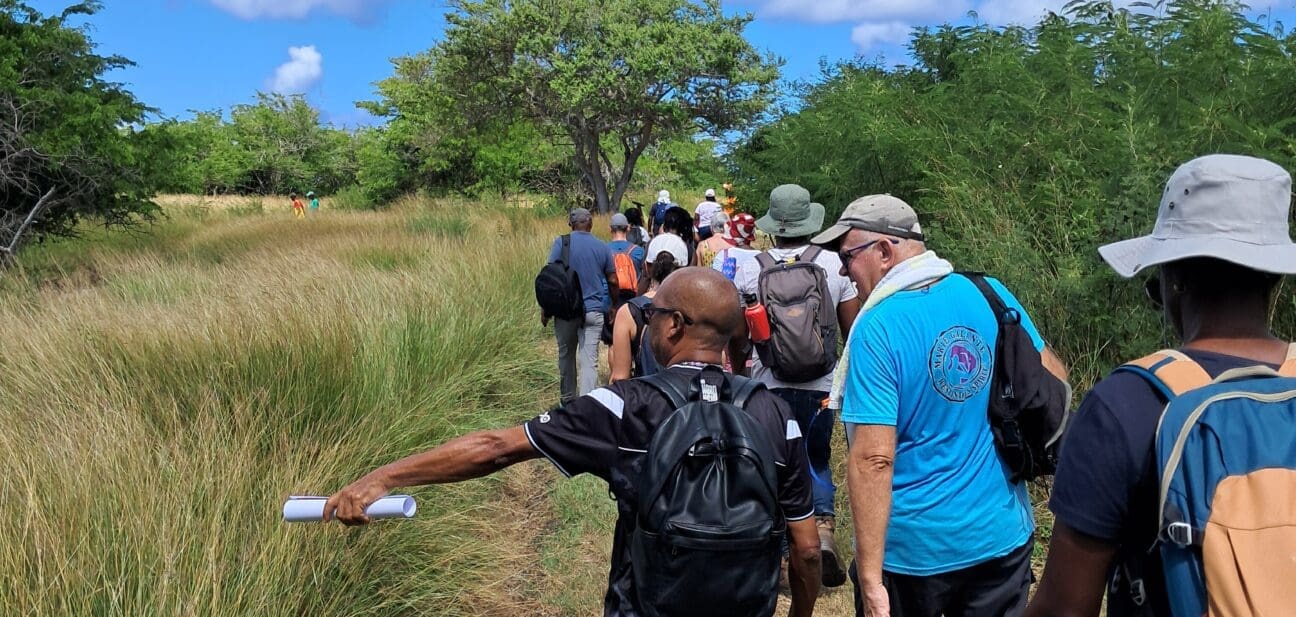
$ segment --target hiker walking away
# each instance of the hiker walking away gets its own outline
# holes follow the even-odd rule
[[[691,232],[691,220],[682,208],[672,207],[667,213],[661,232],[653,237],[649,244],[646,254],[645,270],[651,271],[656,256],[664,252],[669,252],[674,258],[676,267],[683,267],[693,265],[691,261],[693,256],[689,243],[681,234]],[[649,287],[649,281],[647,277],[641,277],[639,281],[639,294],[643,295]]]
[[[1211,154],[1178,167],[1167,183],[1151,235],[1101,247],[1100,254],[1119,275],[1128,278],[1154,266],[1159,273],[1146,279],[1146,291],[1183,344],[1176,350],[1160,352],[1121,367],[1093,387],[1077,411],[1063,443],[1050,503],[1055,522],[1043,578],[1026,614],[1033,616],[1099,616],[1105,591],[1107,616],[1254,615],[1291,615],[1296,602],[1296,447],[1296,407],[1290,397],[1296,390],[1296,353],[1268,327],[1279,276],[1296,273],[1296,248],[1289,235],[1291,176],[1275,163],[1250,157]]]
[[[762,251],[753,248],[752,243],[755,237],[756,219],[749,213],[736,213],[726,225],[722,236],[731,246],[720,251],[713,257],[709,264],[712,269],[719,271],[732,280],[736,279],[740,270],[744,268],[755,268],[756,272],[747,274],[753,278],[758,275],[759,265],[754,260]]]
[[[713,236],[713,228],[717,234],[721,231],[719,227],[712,227],[712,217],[719,213],[723,214],[723,209],[717,201],[715,189],[706,189],[704,196],[704,200],[697,205],[694,212],[695,223],[697,227],[699,241],[704,241]]]
[[[689,265],[697,265],[692,263],[697,247],[698,241],[692,218],[684,207],[674,206],[666,211],[662,232],[674,234],[683,239],[688,250]]]
[[[290,196],[291,204],[296,218],[301,219],[305,218],[305,210],[302,202],[296,193],[292,193]]]
[[[611,217],[610,225],[611,241],[607,244],[613,255],[617,274],[618,284],[612,298],[613,311],[637,294],[638,279],[643,276],[646,250],[628,239],[630,224],[626,215],[618,213]]]
[[[723,186],[725,197],[723,204],[723,208],[726,214],[732,217],[738,210],[738,202],[733,183],[727,182]]]
[[[659,370],[644,332],[647,325],[647,313],[661,283],[678,268],[675,256],[669,251],[665,250],[655,255],[646,277],[650,279],[647,291],[622,305],[615,316],[611,347],[609,353],[610,383],[641,376],[656,374]]]
[[[657,201],[650,207],[649,214],[649,226],[654,237],[660,233],[665,220],[665,214],[667,210],[673,207],[678,207],[671,200],[670,193],[666,190],[660,190],[658,194]]]
[[[808,239],[823,228],[824,206],[812,202],[808,190],[788,183],[772,190],[768,214],[757,221],[756,226],[775,237],[776,247],[754,257],[756,267],[736,270],[734,282],[750,309],[759,304],[768,316],[768,337],[749,337],[758,354],[751,362],[751,375],[789,403],[803,434],[813,477],[814,505],[823,554],[824,586],[835,587],[846,583],[846,564],[839,556],[835,540],[835,487],[830,466],[833,417],[822,412],[836,362],[839,333],[848,332],[860,308],[857,293],[850,280],[841,274],[841,264],[835,253],[811,246]],[[729,352],[735,370],[744,371],[749,354],[746,339],[738,338]]]
[[[718,212],[711,216],[710,229],[716,230],[710,237],[699,242],[696,253],[696,264],[702,266],[709,267],[717,253],[725,249],[733,247],[735,243],[725,234],[730,217],[722,212]]]
[[[603,614],[608,617],[663,617],[704,613],[721,617],[763,617],[773,615],[778,595],[779,537],[791,538],[791,616],[811,616],[819,586],[818,544],[813,523],[808,470],[803,448],[786,404],[750,380],[725,375],[717,368],[723,348],[744,320],[730,283],[720,274],[705,268],[687,268],[670,275],[660,286],[648,315],[651,350],[664,371],[653,377],[620,381],[592,392],[517,427],[473,433],[377,469],[328,498],[323,515],[351,525],[369,522],[363,509],[396,487],[454,482],[483,476],[523,461],[545,456],[565,475],[593,474],[607,482],[618,507]]]
[[[561,400],[566,404],[596,388],[598,351],[604,320],[610,317],[609,290],[618,290],[615,260],[609,247],[590,233],[592,226],[592,215],[586,208],[576,208],[569,212],[569,224],[572,232],[555,240],[548,259],[549,265],[564,262],[565,266],[577,274],[580,298],[576,314],[569,316],[552,314],[544,306],[542,297],[541,326],[547,326],[550,319],[554,318],[558,352]],[[537,295],[542,295],[538,284]]]
[[[954,274],[951,264],[927,249],[917,215],[903,200],[887,195],[871,195],[850,203],[836,224],[812,240],[836,253],[865,300],[841,361],[844,393],[835,385],[828,407],[840,408],[848,436],[848,482],[857,547],[856,562],[852,566],[857,616],[937,617],[943,614],[981,617],[1021,615],[1027,599],[1034,522],[1025,482],[1014,482],[998,452],[988,416],[1000,326],[986,293],[991,293],[1019,319],[1026,347],[1043,355],[1035,361],[1037,372],[1062,387],[1066,369],[1044,343],[1024,308],[1002,284],[986,276],[984,294],[972,278]]]
[[[627,240],[634,244],[638,245],[646,250],[650,237],[644,226],[643,214],[642,209],[636,206],[627,209],[625,214],[630,227],[627,233]]]
[[[306,195],[309,201],[309,207],[313,214],[318,212],[320,205],[320,200],[313,191],[309,191]]]

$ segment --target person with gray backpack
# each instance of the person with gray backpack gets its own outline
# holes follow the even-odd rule
[[[831,439],[835,421],[831,413],[824,413],[823,401],[828,397],[841,334],[849,331],[861,306],[853,283],[841,274],[841,261],[835,253],[810,245],[809,238],[822,229],[825,213],[824,206],[813,202],[807,189],[788,183],[772,190],[768,213],[756,222],[757,228],[773,236],[776,246],[755,257],[759,268],[739,268],[733,281],[746,300],[749,323],[749,336],[756,353],[751,370],[752,376],[789,404],[803,433],[812,472],[815,513],[821,544],[824,586],[835,587],[846,583],[846,563],[839,556],[835,540],[835,488],[830,467]],[[731,363],[740,372],[748,357],[745,339],[730,346]]]

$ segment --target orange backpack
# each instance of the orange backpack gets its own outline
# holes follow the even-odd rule
[[[614,262],[619,290],[628,291],[637,294],[638,282],[638,275],[636,266],[630,253],[637,247],[632,244],[623,251],[614,251]]]

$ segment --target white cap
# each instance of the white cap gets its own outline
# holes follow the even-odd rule
[[[712,198],[716,196],[716,191],[713,189],[707,189],[705,192],[705,197],[710,198]]]

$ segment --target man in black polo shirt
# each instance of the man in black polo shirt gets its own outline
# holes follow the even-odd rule
[[[648,383],[627,379],[599,389],[514,428],[473,433],[377,469],[330,497],[323,512],[326,521],[334,517],[348,525],[368,523],[364,508],[397,487],[454,482],[484,476],[511,465],[544,456],[566,476],[590,473],[607,481],[615,495],[635,494],[639,468],[655,429],[674,411],[669,401]],[[733,285],[719,272],[701,267],[680,269],[665,280],[654,297],[649,342],[658,362],[668,370],[688,374],[710,365],[719,365],[731,334],[742,329],[743,317]],[[813,515],[809,468],[798,425],[785,402],[764,390],[750,398],[746,410],[775,437],[780,500],[791,540],[792,617],[811,616],[821,577],[818,536]],[[634,588],[628,542],[636,516],[622,500],[615,530],[608,590],[604,602],[604,617],[632,617],[642,614]],[[715,614],[724,615],[724,607],[716,606]]]

